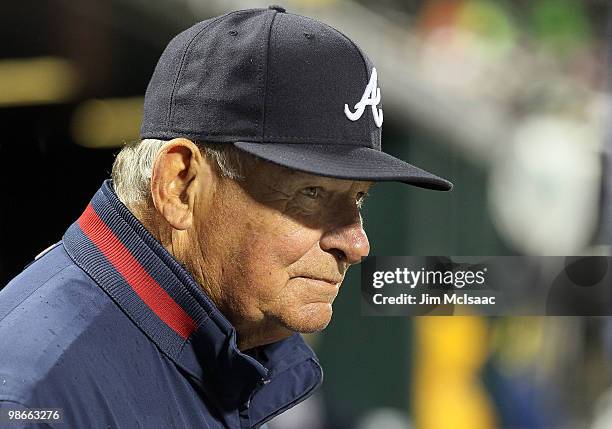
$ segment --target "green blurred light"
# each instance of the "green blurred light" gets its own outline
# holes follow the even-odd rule
[[[515,28],[508,12],[501,4],[495,2],[484,0],[470,0],[465,3],[458,16],[458,26],[473,33],[486,42],[490,53],[500,53],[505,52],[514,45],[516,34]]]
[[[540,0],[534,3],[532,11],[533,30],[535,35],[539,40],[545,49],[552,51],[553,54],[562,55],[570,54],[586,44],[591,36],[591,30],[589,21],[586,15],[586,6],[582,2],[574,0]]]

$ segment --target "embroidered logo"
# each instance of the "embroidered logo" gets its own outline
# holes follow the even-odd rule
[[[375,124],[379,127],[381,127],[383,120],[383,110],[376,107],[381,101],[380,89],[377,84],[377,72],[375,68],[372,68],[372,72],[368,83],[362,96],[360,101],[354,106],[355,112],[351,112],[348,104],[344,104],[344,111],[348,119],[355,121],[359,119],[363,114],[367,105],[371,106],[373,116]]]

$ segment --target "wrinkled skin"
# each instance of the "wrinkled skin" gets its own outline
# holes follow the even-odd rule
[[[237,330],[239,347],[243,350],[283,339],[295,331],[305,333],[320,331],[328,325],[332,315],[332,305],[349,266],[360,262],[369,252],[369,243],[364,231],[359,208],[372,183],[323,177],[300,172],[261,161],[245,171],[245,180],[236,181],[221,176],[211,161],[202,155],[193,143],[185,139],[174,139],[162,148],[155,162],[151,186],[154,214],[141,217],[166,248],[189,269],[198,283]]]

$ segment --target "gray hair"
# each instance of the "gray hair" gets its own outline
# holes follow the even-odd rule
[[[168,141],[156,139],[143,139],[145,140],[131,142],[125,145],[117,155],[113,164],[111,175],[115,192],[120,200],[127,206],[132,208],[140,204],[150,202],[150,187],[153,165],[157,155],[162,148]],[[214,160],[219,172],[222,176],[235,180],[243,180],[245,164],[249,162],[255,162],[256,158],[240,151],[230,144],[199,142],[195,142],[204,156]]]

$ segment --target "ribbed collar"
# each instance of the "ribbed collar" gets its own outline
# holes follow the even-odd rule
[[[119,200],[113,190],[112,181],[106,180],[94,196],[82,215],[66,232],[63,238],[65,248],[76,264],[86,271],[144,333],[173,361],[193,377],[206,392],[212,389],[215,393],[211,399],[224,409],[239,407],[256,396],[267,397],[266,410],[254,410],[259,422],[292,402],[299,402],[322,382],[322,372],[315,355],[298,333],[287,339],[258,349],[258,360],[237,349],[235,329],[201,289],[187,270],[157,241]],[[275,397],[280,398],[277,405],[268,403]],[[298,366],[301,379],[296,379],[295,370]]]

